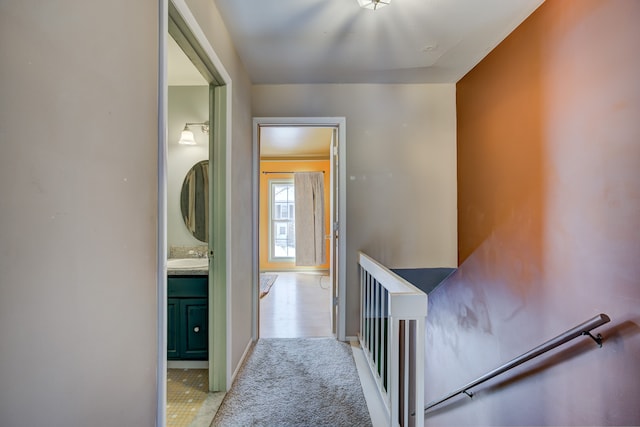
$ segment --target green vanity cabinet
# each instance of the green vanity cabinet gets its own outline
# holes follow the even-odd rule
[[[208,360],[208,300],[207,296],[208,282],[207,276],[168,276],[168,298],[167,321],[168,332],[167,341],[167,360]]]

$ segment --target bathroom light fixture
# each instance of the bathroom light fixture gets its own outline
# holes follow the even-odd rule
[[[389,4],[390,4],[391,0],[358,0],[360,7],[368,9],[376,10]]]
[[[185,123],[185,126],[182,132],[178,143],[182,145],[195,145],[196,143],[195,138],[193,132],[189,128],[189,126],[195,126],[200,125],[203,133],[208,134],[209,132],[209,121],[198,123]]]

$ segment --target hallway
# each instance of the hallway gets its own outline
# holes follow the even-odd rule
[[[260,338],[311,338],[332,337],[330,313],[330,278],[326,273],[316,272],[270,272],[266,274],[277,274],[276,280],[266,295],[260,299]],[[354,341],[350,343],[353,360],[357,369],[360,383],[369,411],[370,418],[374,427],[380,427],[384,425],[385,415],[382,409],[383,403],[379,400],[373,378],[369,372],[369,368],[358,343]]]
[[[211,425],[216,427],[239,426],[298,426],[373,427],[368,407],[352,352],[352,345],[329,338],[273,338],[259,340],[248,356],[231,389],[227,394]]]
[[[330,313],[330,277],[322,272],[276,272],[277,277],[269,292],[260,299],[260,338],[294,338],[317,337],[332,337]]]

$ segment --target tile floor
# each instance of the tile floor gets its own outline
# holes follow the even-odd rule
[[[167,427],[188,427],[195,418],[208,396],[208,369],[167,369],[167,392],[166,423]]]

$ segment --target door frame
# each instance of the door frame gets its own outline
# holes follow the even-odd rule
[[[229,274],[231,261],[229,256],[230,236],[230,193],[227,189],[230,178],[232,87],[231,78],[184,0],[160,0],[160,10],[158,37],[159,44],[158,103],[158,168],[157,291],[157,409],[156,426],[166,426],[167,334],[167,271],[166,267],[167,253],[167,177],[168,87],[167,64],[167,39],[169,31],[179,27],[184,37],[181,47],[189,48],[187,54],[210,84],[210,120],[213,126],[209,141],[210,159],[214,171],[210,176],[210,188],[214,195],[211,212],[212,217],[210,229],[217,238],[209,240],[209,253],[215,252],[209,263],[209,377],[210,391],[228,391],[231,374],[230,350],[231,324],[227,311],[230,282]]]
[[[254,274],[253,282],[252,325],[252,336],[254,341],[259,338],[259,234],[260,146],[259,139],[261,127],[272,126],[282,126],[301,127],[305,126],[320,127],[327,127],[337,129],[338,141],[338,167],[334,179],[337,179],[338,193],[338,208],[337,229],[332,232],[332,236],[338,235],[338,253],[337,266],[331,267],[338,270],[337,279],[337,313],[336,338],[341,341],[346,341],[346,208],[346,117],[253,117],[253,128],[252,195],[253,201],[252,224],[252,263]]]

